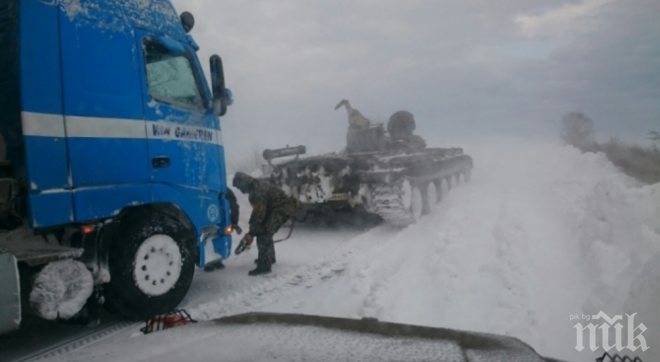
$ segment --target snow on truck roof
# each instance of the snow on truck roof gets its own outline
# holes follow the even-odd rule
[[[124,31],[128,28],[139,28],[165,34],[180,40],[186,40],[186,35],[176,10],[170,0],[43,0],[47,5],[58,6],[63,13],[73,22],[77,22],[86,25],[110,29],[117,31]]]

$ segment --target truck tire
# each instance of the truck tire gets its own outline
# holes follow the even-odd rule
[[[109,258],[110,282],[104,287],[106,304],[109,310],[133,320],[145,320],[157,315],[169,312],[176,308],[188,292],[193,278],[196,252],[195,233],[187,228],[180,222],[162,213],[153,212],[142,218],[130,219],[125,222],[110,245]]]

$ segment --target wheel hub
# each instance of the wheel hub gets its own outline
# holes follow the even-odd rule
[[[146,239],[137,251],[134,266],[134,277],[136,284],[141,291],[150,296],[158,296],[164,294],[174,287],[180,276],[182,265],[182,258],[178,245],[170,236],[164,235],[155,235]]]

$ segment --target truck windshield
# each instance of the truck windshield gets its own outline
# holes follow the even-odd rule
[[[186,53],[176,53],[168,49],[155,40],[145,37],[144,42],[146,70],[149,93],[155,100],[189,108],[204,108],[204,101],[202,95],[199,79],[192,64],[190,52],[186,50]]]

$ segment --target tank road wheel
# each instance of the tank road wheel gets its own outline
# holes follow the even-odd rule
[[[377,214],[389,224],[396,226],[407,226],[416,222],[422,215],[424,211],[424,196],[421,189],[415,184],[409,180],[404,179],[392,184],[376,185],[373,190],[373,207],[370,209]]]
[[[420,219],[423,214],[424,206],[424,199],[420,188],[407,180],[405,180],[402,185],[403,197],[403,204],[404,208],[409,214],[413,222]]]
[[[169,312],[176,308],[183,299],[191,284],[194,271],[196,250],[195,233],[187,228],[180,222],[160,213],[151,213],[142,218],[127,220],[111,243],[109,253],[109,267],[111,280],[104,288],[108,309],[134,320],[146,320],[156,315]]]
[[[426,188],[424,195],[425,196],[424,201],[424,210],[423,214],[426,215],[432,213],[435,209],[438,203],[439,198],[435,182],[429,182]]]
[[[437,179],[431,182],[434,184],[436,191],[436,204],[440,203],[444,195],[443,186],[443,180],[441,179]]]

